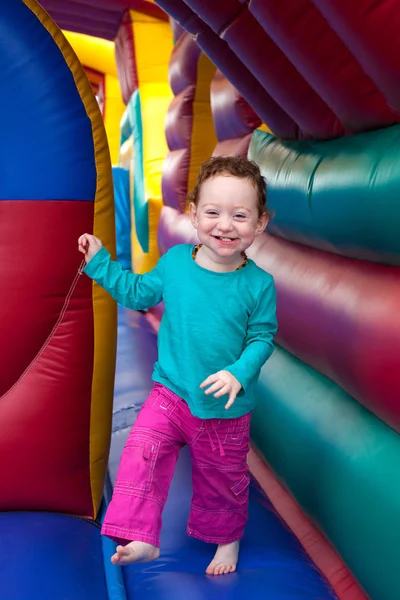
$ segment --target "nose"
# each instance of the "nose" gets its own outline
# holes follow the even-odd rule
[[[221,215],[219,220],[218,221],[218,229],[222,232],[227,232],[232,230],[232,222],[231,218],[227,216],[225,217]]]

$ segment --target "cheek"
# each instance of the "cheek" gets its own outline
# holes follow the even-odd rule
[[[254,236],[255,231],[255,227],[251,224],[247,223],[242,223],[238,228],[238,230],[243,237],[250,237]]]
[[[209,219],[204,218],[199,220],[199,228],[200,226],[202,230],[207,231],[211,230],[214,226],[214,223]]]

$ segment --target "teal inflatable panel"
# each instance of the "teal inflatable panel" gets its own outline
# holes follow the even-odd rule
[[[132,135],[132,131],[131,112],[129,107],[127,107],[124,112],[120,122],[120,146]]]
[[[396,125],[389,128],[328,141],[282,141],[267,133],[257,130],[253,134],[249,149],[249,157],[259,164],[268,184],[268,202],[274,216],[269,226],[268,232],[295,242],[354,258],[392,265],[400,265],[400,126]]]
[[[144,175],[143,150],[143,131],[141,105],[139,91],[137,90],[132,96],[128,105],[130,113],[130,120],[132,125],[133,137],[133,207],[134,212],[136,235],[144,253],[149,251],[149,232],[148,203],[146,197]]]
[[[306,513],[320,526],[372,600],[394,600],[400,596],[400,436],[354,400],[330,380],[315,371],[278,347],[262,371],[257,391],[257,405],[252,418],[252,437],[255,445],[276,473],[285,483]]]
[[[120,167],[112,167],[114,195],[115,215],[116,249],[116,256],[118,261],[122,265],[124,269],[132,269],[131,258],[131,217],[129,185],[129,171]]]

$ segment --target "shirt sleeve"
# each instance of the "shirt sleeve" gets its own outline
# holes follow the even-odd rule
[[[162,257],[154,268],[148,273],[137,275],[128,270],[124,269],[119,263],[112,261],[109,253],[103,246],[87,264],[83,271],[100,285],[119,303],[129,308],[137,310],[145,310],[157,304],[163,299],[164,275],[166,255]]]
[[[277,330],[276,307],[276,291],[272,276],[263,287],[261,291],[255,307],[249,318],[247,331],[244,345],[244,349],[239,359],[234,363],[226,368],[241,384],[245,392],[250,382],[258,376],[262,367],[271,355],[274,349],[274,344],[273,340]]]

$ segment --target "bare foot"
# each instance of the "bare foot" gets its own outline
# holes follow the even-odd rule
[[[125,565],[136,562],[142,563],[154,561],[160,556],[160,549],[153,545],[139,541],[133,541],[124,546],[117,546],[115,554],[111,557],[111,563],[118,565]]]
[[[237,566],[239,550],[239,541],[236,541],[229,544],[220,544],[212,561],[206,569],[206,573],[209,575],[219,575],[231,573],[235,571]]]

